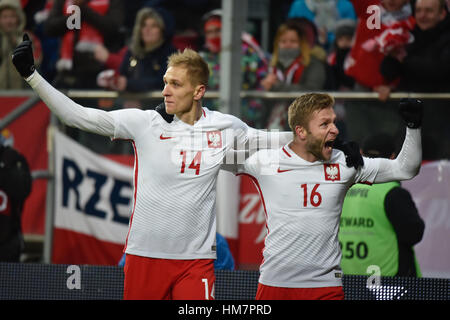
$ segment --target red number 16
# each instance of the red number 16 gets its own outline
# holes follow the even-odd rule
[[[312,191],[310,195],[310,202],[313,207],[317,207],[321,204],[322,200],[322,196],[321,195],[317,190],[320,184],[316,184],[312,190]],[[307,189],[307,184],[302,184],[301,187],[302,188],[304,192],[303,205],[305,207],[307,207],[308,194]]]

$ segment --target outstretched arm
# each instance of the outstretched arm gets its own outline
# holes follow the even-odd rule
[[[401,151],[395,160],[380,159],[379,170],[374,182],[379,183],[397,180],[407,180],[412,178],[419,173],[422,157],[421,130],[420,128],[422,120],[423,110],[423,106],[421,100],[411,99],[401,99],[399,111],[401,116],[405,122],[407,126],[405,139]]]
[[[114,135],[114,120],[111,114],[103,110],[88,108],[79,105],[49,84],[36,70],[31,76],[26,79],[29,84],[54,114],[66,125],[90,132],[111,137]]]
[[[35,70],[32,49],[32,43],[26,33],[23,38],[23,42],[14,50],[12,60],[17,70],[24,78],[49,108],[61,121],[67,125],[83,130],[107,136],[114,136],[114,120],[111,114],[105,111],[92,108],[86,108],[76,103],[53,87]]]

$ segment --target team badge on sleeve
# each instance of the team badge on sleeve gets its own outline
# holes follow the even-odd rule
[[[330,181],[339,181],[340,179],[340,171],[339,164],[324,164],[324,166],[325,180]]]
[[[211,148],[222,148],[222,139],[221,132],[219,131],[210,131],[206,133],[207,135],[208,147]]]

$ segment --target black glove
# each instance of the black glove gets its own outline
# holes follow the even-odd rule
[[[32,42],[26,32],[23,37],[23,41],[17,46],[13,52],[12,57],[12,61],[15,66],[17,70],[21,75],[22,77],[26,78],[30,76],[34,72],[35,68],[33,55]]]
[[[355,142],[351,141],[347,142],[342,141],[341,139],[337,138],[334,142],[333,147],[344,152],[346,159],[346,163],[348,167],[353,167],[356,169],[360,168],[359,167],[364,165],[364,162],[361,154],[359,145]]]
[[[173,121],[174,115],[171,115],[166,113],[165,105],[164,103],[160,103],[155,109],[162,117],[166,122],[171,123]]]
[[[421,100],[410,98],[401,98],[399,105],[399,112],[402,118],[405,122],[408,127],[413,129],[418,128],[421,126],[423,114],[423,104]]]

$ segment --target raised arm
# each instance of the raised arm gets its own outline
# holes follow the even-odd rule
[[[32,43],[26,33],[23,38],[23,42],[14,50],[12,60],[17,70],[24,78],[54,114],[64,123],[69,126],[75,127],[79,129],[111,137],[114,136],[114,120],[111,114],[105,111],[97,109],[84,107],[78,104],[57,90],[52,86],[35,70],[32,49]]]
[[[422,157],[421,130],[421,124],[423,112],[422,102],[420,100],[412,99],[401,99],[399,112],[407,126],[405,139],[403,143],[401,151],[395,160],[380,159],[379,169],[374,181],[374,183],[379,183],[398,180],[409,180],[419,173]]]
[[[413,129],[407,128],[405,139],[401,151],[395,160],[384,159],[380,159],[379,170],[373,183],[382,183],[391,181],[406,180],[411,179],[419,173],[422,156],[421,137],[421,128]]]

